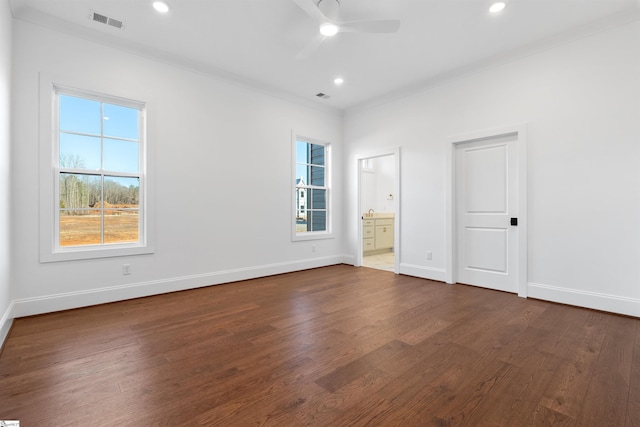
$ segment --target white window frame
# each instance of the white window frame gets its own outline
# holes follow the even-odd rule
[[[149,141],[153,134],[153,128],[149,119],[152,103],[147,96],[137,93],[122,93],[121,89],[105,83],[69,81],[65,79],[57,79],[40,74],[40,180],[39,184],[40,234],[40,262],[52,262],[149,254],[155,251],[154,215],[153,178],[153,165]],[[134,243],[117,243],[71,246],[59,246],[59,145],[58,94],[87,98],[102,102],[138,108],[140,112],[139,173],[140,184],[139,195],[139,241]]]
[[[326,239],[333,238],[332,225],[332,219],[333,215],[332,210],[332,156],[331,143],[314,138],[307,137],[300,134],[294,130],[292,133],[291,143],[292,149],[292,184],[291,191],[292,203],[290,212],[295,212],[297,207],[296,192],[296,175],[296,143],[298,141],[317,145],[321,145],[325,147],[325,187],[304,186],[307,189],[319,188],[326,190],[326,230],[320,231],[311,231],[297,232],[295,215],[291,215],[292,227],[292,241],[300,241]],[[305,204],[308,206],[309,191],[305,191]]]

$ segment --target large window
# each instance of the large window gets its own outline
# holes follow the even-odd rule
[[[41,253],[82,255],[62,258],[67,259],[98,257],[149,252],[135,249],[146,247],[145,159],[146,115],[145,103],[141,102],[53,85],[51,100],[51,120],[52,134],[50,142],[53,171],[53,194],[49,195],[52,221],[48,222],[52,236],[50,250]],[[45,256],[45,262],[57,259]]]
[[[142,141],[143,105],[117,103],[94,96],[70,94],[58,89],[58,156],[57,186],[59,195],[58,226],[58,243],[59,247],[74,246],[139,243],[141,236],[140,196],[141,173],[140,161]]]
[[[328,234],[330,229],[329,200],[329,148],[328,144],[297,137],[295,141],[295,201],[294,205],[295,227],[295,236],[320,237]]]

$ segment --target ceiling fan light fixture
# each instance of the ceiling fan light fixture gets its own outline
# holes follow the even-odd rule
[[[349,21],[345,22],[340,18],[339,9],[341,0],[293,0],[299,8],[317,23],[319,32],[296,56],[297,59],[306,59],[328,38],[334,36],[338,33],[346,32],[353,33],[394,33],[398,32],[400,25],[400,20],[394,19]]]
[[[506,3],[501,1],[497,1],[499,2],[495,2],[490,6],[489,11],[490,13],[495,14],[496,14],[502,11],[506,7]]]
[[[166,2],[162,1],[154,1],[152,5],[155,10],[160,13],[168,13],[170,9],[169,5]]]
[[[339,27],[334,24],[330,23],[325,23],[321,25],[319,30],[322,35],[328,37],[333,36],[338,33],[338,28]]]

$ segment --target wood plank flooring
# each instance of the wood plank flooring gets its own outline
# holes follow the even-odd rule
[[[205,425],[342,426],[375,425],[388,426],[640,426],[640,319],[565,306],[463,285],[451,285],[369,269],[340,265],[329,267],[15,320],[0,359],[0,419],[21,419],[21,426],[103,426]]]

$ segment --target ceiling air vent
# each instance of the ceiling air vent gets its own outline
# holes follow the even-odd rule
[[[321,93],[317,93],[316,96],[323,99],[329,99],[330,97],[330,96],[326,94],[319,92]]]
[[[110,17],[107,24],[116,28],[117,28],[121,29],[123,26],[123,22],[119,20],[111,18]]]
[[[93,21],[108,25],[119,29],[123,29],[124,25],[123,21],[113,18],[107,16],[103,14],[98,13],[94,11],[91,11],[90,17]]]

